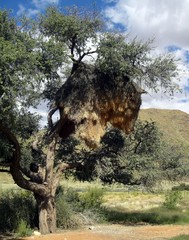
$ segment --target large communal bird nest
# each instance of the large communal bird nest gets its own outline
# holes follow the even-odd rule
[[[138,86],[127,77],[110,76],[99,71],[93,66],[82,63],[81,62],[76,71],[72,74],[58,91],[55,100],[55,108],[52,108],[49,114],[49,123],[54,133],[58,134],[60,137],[65,138],[73,133],[82,140],[84,140],[87,145],[91,147],[96,147],[105,133],[107,123],[109,123],[113,126],[122,130],[127,134],[133,130],[134,124],[137,118],[141,103],[141,94],[144,92]],[[51,120],[52,114],[59,108],[60,117],[59,121],[53,126]]]

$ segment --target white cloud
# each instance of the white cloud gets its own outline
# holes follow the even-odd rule
[[[154,44],[157,48],[156,53],[164,53],[167,51],[167,47],[171,46],[175,46],[179,47],[174,50],[175,57],[180,59],[178,66],[181,71],[179,86],[183,89],[183,93],[177,94],[171,99],[160,94],[162,93],[155,94],[151,92],[147,95],[143,95],[143,101],[142,108],[148,108],[152,107],[156,108],[179,109],[188,113],[189,113],[189,93],[184,89],[189,87],[189,82],[187,78],[189,78],[189,64],[186,55],[189,49],[189,32],[188,28],[189,16],[189,0],[139,0],[114,0],[109,7],[104,10],[104,14],[109,20],[108,26],[111,27],[116,26],[116,24],[121,24],[130,34],[132,36],[145,41],[153,38],[155,39]]]
[[[117,0],[114,6],[108,7],[105,11],[105,15],[109,18],[111,23],[120,23],[127,27],[128,31],[135,35],[144,40],[154,37],[159,46],[176,45],[182,47],[189,48],[189,33],[187,24],[189,21],[189,0],[152,0]]]
[[[38,9],[44,9],[46,6],[54,4],[58,4],[59,2],[59,0],[32,0],[32,4]]]
[[[25,15],[29,17],[31,17],[39,13],[39,10],[38,9],[26,8],[21,4],[19,4],[19,9],[17,13],[18,16]]]
[[[31,4],[34,6],[31,8],[27,8],[23,5],[21,4],[19,4],[19,9],[17,13],[18,16],[23,15],[27,15],[25,16],[31,17],[37,15],[40,11],[44,9],[49,5],[55,4],[58,5],[59,1],[60,0],[32,0]]]
[[[160,94],[154,94],[150,95],[150,94],[143,95],[142,100],[142,104],[141,108],[145,109],[148,108],[167,109],[178,109],[185,112],[189,114],[189,94],[188,96],[183,93],[179,96],[172,98],[173,99],[163,96],[158,95]]]

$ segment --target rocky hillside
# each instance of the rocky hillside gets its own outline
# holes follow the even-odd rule
[[[173,145],[182,146],[183,149],[185,153],[189,156],[189,114],[186,113],[179,110],[174,110],[154,109],[142,109],[141,111],[140,109],[139,119],[142,120],[151,120],[156,122],[160,130],[163,134],[164,139],[169,142]]]

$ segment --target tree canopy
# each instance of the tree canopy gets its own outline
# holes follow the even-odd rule
[[[77,153],[72,150],[72,154],[68,159],[78,159],[82,164],[82,168],[75,172],[75,176],[81,180],[85,180],[92,181],[96,179],[100,179],[105,183],[111,184],[117,182],[129,185],[136,185],[151,186],[163,180],[178,180],[186,176],[186,166],[182,166],[183,157],[180,150],[169,144],[165,143],[162,137],[162,134],[159,130],[156,123],[151,121],[141,122],[143,121],[137,120],[134,131],[128,135],[123,134],[120,130],[114,128],[110,128],[102,139],[101,147],[92,152],[83,152]]]

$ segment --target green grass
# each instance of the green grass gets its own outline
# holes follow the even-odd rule
[[[107,222],[116,223],[133,223],[133,224],[141,222],[153,224],[189,224],[189,191],[181,191],[182,197],[175,200],[175,195],[173,191],[167,192],[152,192],[144,191],[144,189],[139,190],[130,190],[128,186],[125,186],[121,184],[116,184],[109,186],[103,186],[100,181],[90,182],[92,183],[75,181],[73,179],[69,180],[62,180],[61,183],[64,189],[72,189],[78,193],[80,197],[87,192],[88,189],[93,188],[102,188],[104,192],[104,195],[102,200],[103,204],[101,204],[103,213]],[[7,175],[2,176],[0,173],[0,192],[11,188],[16,187],[12,180],[11,176]],[[173,199],[174,204],[171,203]],[[167,200],[167,204],[163,204],[166,202]],[[3,183],[1,182],[3,179]]]
[[[160,224],[185,224],[189,223],[189,209],[188,211],[183,213],[180,209],[173,210],[165,209],[164,207],[160,207],[158,208],[152,209],[145,211],[134,211],[130,212],[124,211],[120,209],[104,209],[104,211],[107,221],[113,223],[121,223],[128,224],[132,223],[134,224],[139,223]]]
[[[120,199],[123,198],[123,194],[116,194],[114,200],[114,204],[112,204],[113,198],[108,197],[108,200],[105,205],[104,211],[106,218],[108,222],[117,223],[131,223],[135,224],[140,222],[154,224],[189,224],[189,191],[185,191],[180,193],[182,196],[177,199],[173,198],[175,201],[174,207],[170,207],[170,204],[164,204],[167,200],[167,193],[163,194],[147,193],[138,193],[138,195],[135,193],[126,193],[124,199],[121,203]],[[175,195],[174,195],[170,191],[168,200],[172,199]],[[156,208],[154,206],[156,202]]]
[[[174,237],[169,240],[189,240],[189,235],[179,235],[181,236]]]

